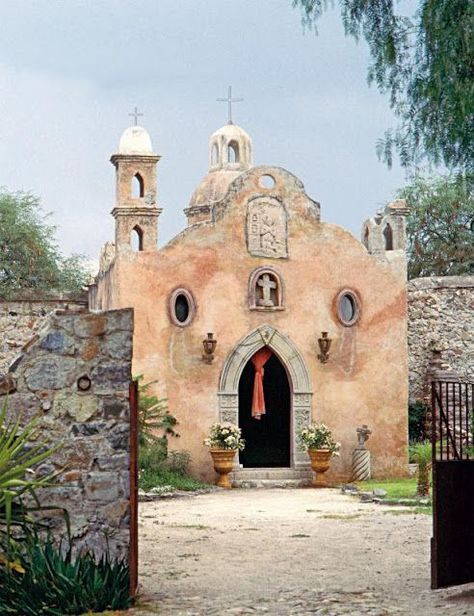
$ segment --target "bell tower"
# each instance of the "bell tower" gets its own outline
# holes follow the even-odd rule
[[[137,116],[141,115],[135,109],[135,125],[131,126],[125,130],[120,139],[118,153],[113,155],[110,159],[116,170],[116,198],[115,205],[111,213],[115,219],[115,245],[117,251],[132,249],[132,237],[135,233],[135,243],[138,251],[146,251],[157,250],[158,218],[162,210],[157,205],[157,179],[156,166],[161,157],[153,152],[151,140],[147,131],[142,127],[137,125]]]

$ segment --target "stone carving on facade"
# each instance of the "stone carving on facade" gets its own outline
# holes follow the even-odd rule
[[[288,256],[287,243],[287,215],[284,207],[279,201],[266,199],[264,200],[260,199],[256,199],[250,202],[248,206],[247,219],[247,246],[249,253],[255,256],[261,256],[273,258],[285,258]]]
[[[252,310],[280,310],[284,309],[283,283],[280,274],[274,268],[264,267],[260,267],[253,271],[249,279],[249,308]]]

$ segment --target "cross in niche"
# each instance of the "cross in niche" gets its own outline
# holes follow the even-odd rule
[[[274,302],[271,298],[271,290],[277,288],[276,282],[272,281],[269,274],[263,274],[257,282],[258,286],[262,288],[263,298],[258,300],[258,305],[268,307],[274,306]]]
[[[241,102],[245,99],[241,98],[232,98],[232,87],[228,85],[228,94],[227,98],[217,98],[216,100],[219,102],[227,102],[228,104],[228,124],[233,124],[232,115],[232,103],[239,102]]]
[[[143,116],[144,114],[138,111],[138,109],[136,105],[133,112],[128,114],[130,116],[134,117],[134,125],[137,126],[138,124],[138,117]]]

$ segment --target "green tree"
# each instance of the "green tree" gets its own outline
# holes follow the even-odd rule
[[[468,177],[460,175],[445,175],[434,178],[414,177],[410,184],[398,192],[398,197],[406,199],[411,211],[407,220],[407,239],[408,273],[409,278],[426,276],[465,275],[474,274],[474,205],[473,184]]]
[[[52,292],[79,292],[88,279],[83,257],[76,255],[66,258],[61,255],[54,239],[56,228],[47,222],[47,216],[42,212],[39,199],[28,193],[12,193],[0,188],[0,298],[6,299],[18,292],[26,289],[37,291],[46,295]]]
[[[417,0],[415,15],[398,14],[393,0],[339,0],[345,32],[357,40],[362,37],[367,41],[372,61],[368,70],[368,82],[376,84],[380,91],[389,94],[390,104],[399,122],[395,130],[389,129],[376,146],[379,155],[390,167],[394,152],[398,152],[402,165],[407,167],[424,159],[435,164],[443,163],[447,168],[461,171],[472,170],[474,159],[474,2],[470,0]],[[316,29],[317,21],[324,11],[335,2],[326,0],[293,0],[293,5],[301,9],[305,26]]]

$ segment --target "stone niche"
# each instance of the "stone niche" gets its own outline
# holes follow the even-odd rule
[[[64,507],[69,512],[74,551],[90,547],[98,556],[105,551],[107,536],[111,556],[128,556],[130,534],[129,495],[129,386],[131,376],[133,309],[125,309],[96,314],[86,312],[56,311],[48,316],[36,335],[23,347],[21,355],[13,362],[8,373],[0,378],[0,394],[8,394],[8,417],[21,415],[23,422],[37,415],[42,439],[62,446],[54,455],[43,462],[40,472],[60,471],[59,485],[38,491],[42,505]],[[63,517],[52,510],[49,514],[53,531],[58,538],[65,531]]]
[[[247,247],[248,251],[251,255],[271,258],[287,258],[288,254],[287,239],[288,235],[287,228],[287,213],[282,203],[276,199],[271,197],[258,197],[249,201],[247,212]]]

